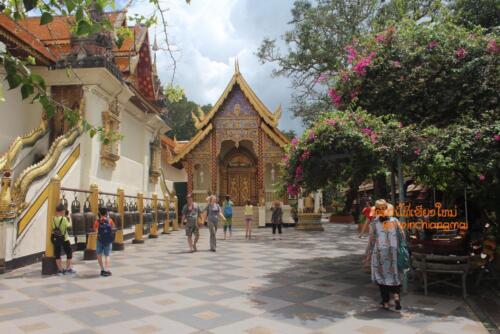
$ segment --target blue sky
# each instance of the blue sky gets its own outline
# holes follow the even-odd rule
[[[184,0],[162,0],[162,6],[169,9],[167,15],[169,37],[176,51],[175,55],[178,63],[175,81],[184,88],[188,98],[200,104],[215,103],[230,79],[234,70],[234,60],[238,57],[241,72],[257,94],[272,112],[281,103],[284,112],[279,127],[284,130],[293,129],[302,133],[302,127],[299,119],[294,119],[289,109],[292,90],[288,78],[272,78],[271,74],[274,64],[260,64],[255,54],[262,40],[266,37],[279,38],[289,27],[287,23],[291,17],[291,10],[294,0],[192,0],[191,5],[187,5]],[[157,55],[158,63],[158,71],[163,83],[169,82],[171,75],[171,62],[165,51],[159,51]],[[147,1],[137,1],[130,9],[129,14],[137,13],[150,14],[152,10]],[[161,46],[163,37],[158,26],[157,30],[158,42]],[[152,28],[151,33],[153,38],[156,28]]]

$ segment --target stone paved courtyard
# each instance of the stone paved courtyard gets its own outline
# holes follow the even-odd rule
[[[147,241],[142,245],[127,244],[125,251],[112,253],[112,277],[99,278],[96,261],[82,262],[82,252],[76,253],[75,269],[79,272],[73,277],[42,277],[40,263],[0,276],[0,333],[10,334],[21,333],[132,333],[136,334],[163,333],[182,334],[195,333],[260,334],[283,333],[290,334],[351,333],[372,334],[395,333],[401,334],[420,333],[488,333],[461,299],[434,295],[425,297],[410,285],[410,293],[403,295],[403,312],[383,311],[378,308],[379,291],[361,265],[361,258],[367,239],[358,239],[353,226],[339,225],[327,225],[325,233],[307,233],[285,228],[282,240],[273,240],[269,228],[255,231],[256,240],[246,241],[237,230],[231,240],[218,240],[217,254],[208,251],[208,230],[202,229],[198,253],[188,253],[183,230]]]

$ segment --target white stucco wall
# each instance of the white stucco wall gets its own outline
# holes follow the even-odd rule
[[[17,136],[22,136],[38,126],[41,120],[42,108],[38,103],[31,104],[29,103],[30,99],[29,98],[24,101],[21,100],[20,87],[13,90],[8,89],[8,84],[4,79],[3,84],[3,91],[5,99],[5,102],[0,102],[0,119],[5,120],[0,123],[0,155],[7,151],[10,145]],[[0,77],[2,81],[5,76],[5,71],[2,66],[0,70]]]
[[[116,168],[105,167],[100,161],[101,141],[97,136],[91,139],[85,134],[83,135],[84,159],[85,170],[81,182],[81,187],[87,190],[92,183],[99,184],[99,189],[105,192],[116,193],[118,188],[123,188],[126,195],[137,195],[140,191],[148,198],[155,192],[160,193],[159,187],[151,184],[149,180],[150,150],[149,144],[152,140],[153,133],[134,113],[138,112],[137,108],[125,100],[120,102],[120,133],[124,136],[119,145],[119,152],[120,158],[116,163]],[[92,125],[102,125],[102,112],[108,110],[108,103],[106,97],[97,93],[97,90],[91,89],[85,92],[86,108],[86,118]]]

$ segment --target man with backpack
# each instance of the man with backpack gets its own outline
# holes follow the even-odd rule
[[[201,211],[199,205],[193,201],[192,194],[187,194],[187,204],[185,204],[182,210],[182,222],[185,226],[185,232],[188,240],[188,244],[191,252],[196,252],[197,250],[196,245],[200,236],[199,232],[198,219],[201,215]],[[193,234],[195,235],[194,243],[192,238]]]
[[[231,200],[229,195],[226,195],[225,200],[223,204],[223,213],[226,219],[226,220],[223,227],[224,231],[224,239],[226,239],[226,235],[228,229],[229,231],[229,238],[233,237],[232,236],[232,225],[233,207],[233,203]]]
[[[54,253],[58,270],[58,275],[61,276],[65,274],[74,274],[77,272],[71,267],[72,256],[72,252],[71,245],[69,239],[69,235],[68,230],[70,227],[70,223],[68,219],[65,215],[66,209],[63,203],[57,204],[55,217],[53,217],[52,223],[52,227],[51,240],[54,246]],[[67,268],[63,269],[61,259],[61,249],[64,249],[66,256],[66,267]]]
[[[100,275],[105,277],[107,276],[111,276],[111,273],[109,269],[110,265],[110,257],[111,247],[114,240],[115,231],[114,230],[114,222],[109,218],[107,208],[101,207],[99,210],[99,218],[95,221],[94,225],[94,229],[97,233],[97,239],[96,250],[98,262],[101,269]],[[103,260],[103,254],[104,256],[104,263]]]

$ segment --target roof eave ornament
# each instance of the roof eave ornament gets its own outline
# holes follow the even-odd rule
[[[281,104],[280,104],[275,111],[273,115],[273,120],[274,126],[277,126],[282,114],[282,108]]]
[[[192,111],[191,114],[194,124],[195,128],[198,130],[202,128],[204,119],[205,119],[203,110],[199,107],[198,107],[197,111]]]

